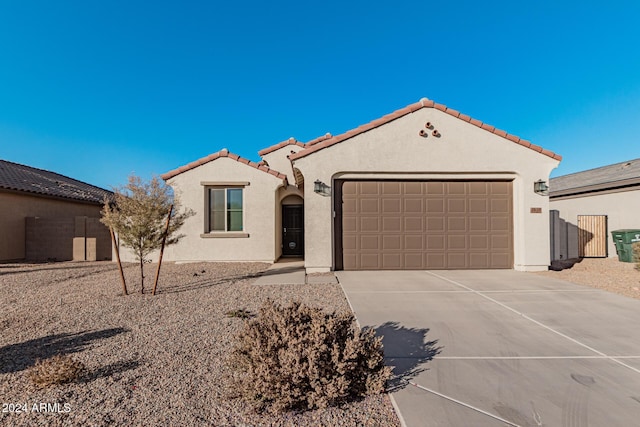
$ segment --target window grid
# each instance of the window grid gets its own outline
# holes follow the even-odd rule
[[[228,232],[243,231],[243,188],[208,188],[209,208],[208,232]]]

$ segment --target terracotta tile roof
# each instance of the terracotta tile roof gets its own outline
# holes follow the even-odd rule
[[[435,103],[434,101],[423,98],[421,101],[407,106],[375,120],[339,135],[333,136],[328,139],[311,144],[307,144],[306,148],[296,153],[290,155],[289,158],[293,160],[304,157],[312,153],[323,149],[385,124],[423,108],[434,108],[444,112],[471,124],[500,136],[513,142],[557,160],[562,160],[561,156],[539,146],[532,144],[528,141],[487,124],[463,114],[442,104]]]
[[[289,145],[296,145],[302,147],[306,146],[305,145],[305,144],[301,142],[296,140],[295,138],[291,137],[289,139],[261,150],[257,153],[261,156],[263,156],[279,149],[285,147]]]
[[[83,202],[93,204],[102,205],[105,197],[110,198],[113,196],[113,192],[58,174],[57,173],[3,160],[0,160],[0,190],[5,190],[28,193],[44,196]]]
[[[326,133],[326,134],[307,142],[305,145],[305,147],[309,147],[331,138],[333,137],[331,133]]]
[[[285,181],[287,180],[286,175],[268,167],[262,163],[257,163],[241,157],[238,155],[231,153],[226,149],[222,149],[221,151],[202,158],[176,169],[168,172],[160,176],[165,181],[182,173],[188,171],[197,167],[215,160],[222,157],[227,157],[272,175]]]

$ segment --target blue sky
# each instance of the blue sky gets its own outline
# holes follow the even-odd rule
[[[640,2],[634,1],[430,2],[327,1],[310,3],[298,1],[247,2],[181,1],[0,1],[0,158],[50,170],[106,188],[123,183],[131,172],[147,178],[170,170],[224,148],[256,161],[258,150],[293,136],[304,142],[329,132],[336,135],[426,97],[561,154],[564,158],[555,176],[640,157]]]

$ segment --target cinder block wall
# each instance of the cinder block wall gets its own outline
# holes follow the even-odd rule
[[[74,239],[80,239],[79,243],[84,246],[88,238],[96,238],[96,260],[111,260],[111,243],[109,229],[101,223],[98,218],[90,218],[82,216],[78,217],[48,218],[32,217],[26,217],[26,241],[25,246],[26,254],[25,258],[29,261],[55,261],[84,260],[85,251],[81,250],[74,257]]]
[[[25,258],[29,261],[67,261],[73,259],[73,239],[75,237],[75,220],[73,217],[63,218],[52,218],[26,217],[26,236],[25,249],[26,253]]]
[[[52,218],[71,218],[71,220],[77,216],[86,216],[92,218],[100,218],[101,206],[28,195],[23,193],[0,192],[0,261],[19,260],[26,258],[25,238],[26,234],[26,223],[25,218],[29,217]]]
[[[101,223],[99,218],[90,218],[86,217],[86,238],[96,238],[96,253],[97,251],[96,260],[111,260],[112,247],[109,229],[105,225]]]

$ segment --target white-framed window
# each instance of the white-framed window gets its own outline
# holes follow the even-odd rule
[[[207,223],[204,230],[209,233],[244,232],[244,187],[206,187],[207,209]]]

